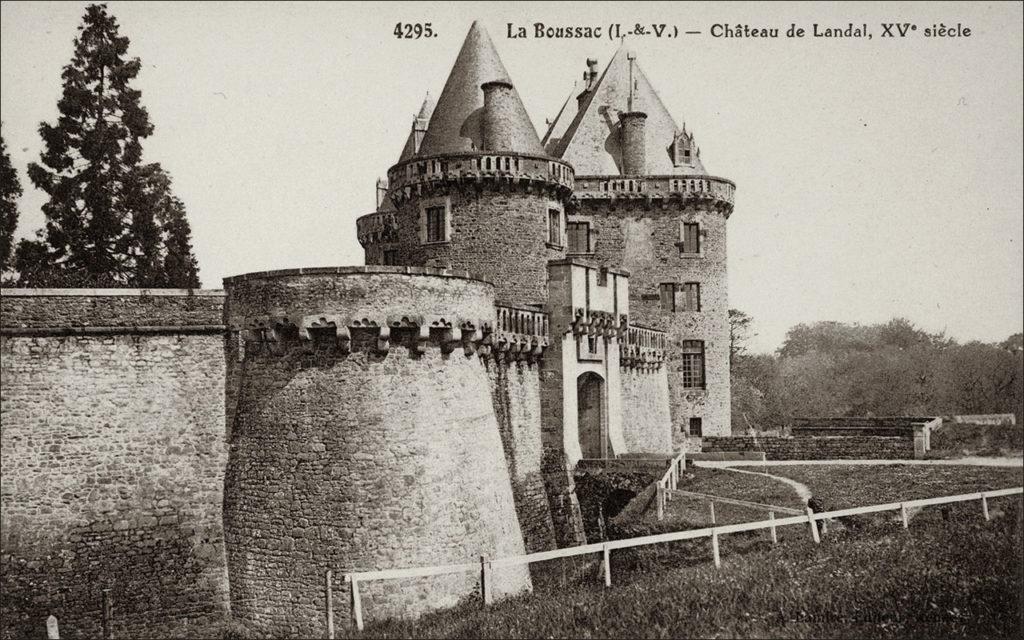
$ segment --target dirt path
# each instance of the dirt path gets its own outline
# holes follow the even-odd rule
[[[1009,457],[965,457],[952,459],[896,460],[887,459],[865,460],[778,460],[756,461],[745,460],[725,461],[695,461],[691,464],[712,468],[747,467],[760,467],[794,465],[893,465],[897,464],[910,465],[967,466],[1024,467],[1024,459]]]
[[[768,477],[772,479],[786,484],[792,487],[803,503],[805,503],[811,498],[812,493],[807,485],[785,477],[777,476],[763,472],[759,472],[732,468],[724,466],[722,468],[728,471]],[[693,464],[700,466],[708,466],[703,462]]]

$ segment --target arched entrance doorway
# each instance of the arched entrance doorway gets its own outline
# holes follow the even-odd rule
[[[609,453],[605,434],[603,409],[604,381],[597,373],[587,372],[580,375],[577,380],[578,434],[583,458],[600,458],[607,457]]]

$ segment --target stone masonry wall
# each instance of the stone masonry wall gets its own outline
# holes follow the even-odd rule
[[[569,211],[569,219],[591,222],[593,258],[596,263],[618,265],[630,273],[630,313],[632,322],[667,332],[669,346],[666,356],[674,445],[681,447],[692,417],[702,417],[704,434],[723,436],[731,432],[730,407],[729,340],[726,244],[727,221],[723,213],[674,200],[614,199],[580,198]],[[699,282],[701,287],[701,310],[696,312],[662,310],[658,286],[665,282]],[[705,347],[705,389],[688,389],[682,386],[680,344],[685,340],[703,340]],[[702,252],[697,255],[681,254],[678,246],[681,222],[700,223]],[[588,177],[578,177],[576,181],[586,184]]]
[[[225,500],[225,530],[234,617],[258,634],[322,637],[324,631],[324,572],[330,567],[338,577],[335,603],[345,603],[349,593],[339,577],[350,571],[473,562],[482,554],[498,557],[525,553],[487,372],[478,354],[446,349],[432,337],[427,344],[415,343],[416,331],[392,329],[388,351],[380,350],[376,329],[352,329],[350,351],[327,348],[311,352],[300,342],[284,344],[272,352],[266,345],[248,344],[239,369],[239,402],[232,433]],[[494,319],[493,286],[464,278],[405,274],[400,268],[389,274],[369,269],[302,275],[254,274],[228,280],[228,317],[233,325],[277,307],[307,314],[314,310],[380,321],[389,314]],[[469,572],[419,580],[366,583],[361,588],[365,619],[409,615],[454,604],[478,589],[478,575]],[[498,596],[531,588],[526,567],[496,570],[494,590]],[[343,614],[335,619],[340,626],[349,622]]]
[[[497,420],[512,486],[520,528],[523,534],[525,549],[529,553],[554,549],[556,545],[553,522],[544,484],[539,365],[522,362],[509,362],[487,359],[484,363],[487,370],[492,402]]]
[[[3,591],[0,638],[45,638],[45,619],[52,614],[58,618],[62,638],[100,637],[102,589],[111,589],[114,637],[167,636],[178,625],[222,617],[227,612],[227,586],[222,527],[223,485],[227,454],[224,438],[224,331],[196,327],[220,325],[221,292],[137,292],[5,290],[0,294],[3,334],[0,340],[0,463],[2,486],[0,493],[0,583]],[[166,327],[161,333],[139,334],[128,328],[87,336],[58,335],[69,326],[124,326],[128,324]],[[180,332],[169,328],[182,323]]]
[[[894,437],[860,436],[842,437],[765,437],[736,436],[732,437],[703,437],[702,452],[736,451],[741,452],[763,451],[767,460],[868,459],[914,459],[914,439]]]
[[[398,242],[386,248],[395,251],[398,264],[466,270],[495,284],[497,301],[512,304],[543,304],[547,297],[547,261],[565,257],[564,248],[548,246],[548,210],[552,207],[561,210],[562,204],[541,194],[521,192],[515,189],[505,192],[467,188],[428,198],[415,198],[402,204],[396,213],[398,224]],[[444,206],[447,198],[449,203],[451,235],[450,242],[427,244],[421,242],[421,206]],[[368,263],[372,256],[367,254]]]
[[[673,449],[671,421],[669,410],[667,377],[664,367],[653,371],[645,371],[637,369],[621,369],[620,373],[623,419],[623,433],[628,451],[634,453],[671,453]]]

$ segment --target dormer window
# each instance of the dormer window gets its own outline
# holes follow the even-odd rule
[[[692,164],[694,152],[693,137],[684,131],[676,135],[671,147],[673,163],[676,167]]]

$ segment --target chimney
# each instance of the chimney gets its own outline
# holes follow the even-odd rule
[[[511,123],[515,121],[515,98],[513,85],[507,81],[497,80],[484,83],[481,87],[484,93],[484,102],[481,132],[481,148],[485,151],[507,151],[512,150],[513,144]]]
[[[388,188],[388,182],[386,178],[378,178],[376,182],[376,206],[379,210],[386,196]]]
[[[598,76],[597,66],[598,60],[589,57],[586,61],[588,70],[583,73],[584,89],[577,97],[578,109],[582,109],[584,102],[593,90],[596,85]]]
[[[427,118],[417,117],[413,120],[412,128],[414,149],[413,150],[413,154],[418,153],[423,139],[427,130],[429,122]]]
[[[645,144],[645,122],[648,114],[638,111],[619,113],[620,125],[620,144],[622,161],[621,170],[623,175],[644,175],[646,167]]]

